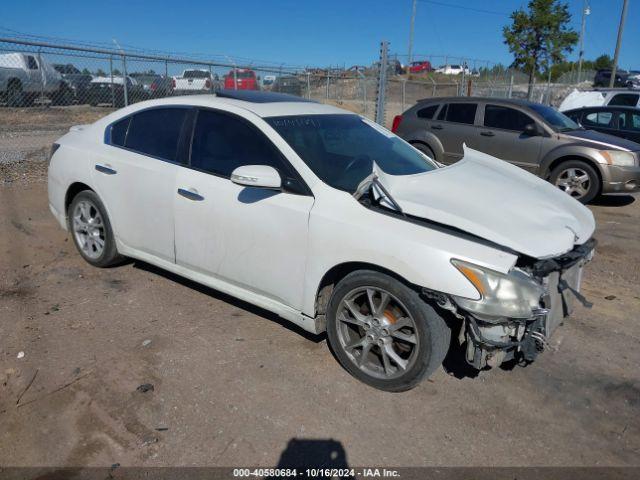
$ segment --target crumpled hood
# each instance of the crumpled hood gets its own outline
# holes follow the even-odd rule
[[[557,256],[571,250],[575,245],[584,243],[591,237],[595,229],[595,220],[590,210],[571,197],[542,179],[497,158],[469,148],[465,145],[463,159],[453,165],[422,174],[403,176],[394,176],[378,171],[379,180],[406,214],[419,217],[462,230],[534,258],[547,258]]]

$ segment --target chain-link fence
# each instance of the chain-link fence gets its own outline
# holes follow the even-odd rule
[[[379,87],[380,61],[368,66],[355,66],[348,68],[307,68],[276,65],[243,64],[227,57],[227,62],[207,61],[200,58],[183,58],[77,45],[62,45],[22,39],[0,38],[0,105],[11,107],[49,108],[55,106],[84,105],[107,108],[118,108],[144,100],[187,94],[209,94],[221,89],[265,90],[291,94],[336,105],[375,119]],[[384,116],[380,122],[389,125],[391,119],[423,98],[462,95],[526,98],[528,88],[526,76],[520,72],[506,69],[494,64],[475,65],[463,59],[442,58],[443,64],[437,70],[431,65],[425,69],[419,65],[404,65],[396,55],[388,55],[383,90]],[[589,87],[589,82],[578,83],[570,81],[575,77],[567,76],[552,84],[541,83],[533,86],[532,100],[557,105],[574,86]],[[593,72],[582,72],[581,79],[592,78]]]

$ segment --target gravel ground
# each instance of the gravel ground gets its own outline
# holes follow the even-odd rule
[[[591,207],[598,221],[599,251],[585,273],[583,292],[595,305],[590,311],[580,307],[551,340],[553,347],[527,368],[497,369],[474,376],[465,375],[453,359],[420,387],[402,394],[382,393],[360,384],[343,371],[328,351],[325,338],[307,335],[266,312],[138,261],[114,268],[94,269],[80,259],[67,235],[57,225],[48,210],[46,192],[46,152],[52,140],[72,124],[62,111],[27,126],[14,126],[0,113],[0,262],[0,464],[30,466],[128,465],[275,466],[290,442],[337,445],[344,450],[347,465],[418,466],[530,466],[640,466],[640,330],[637,323],[640,315],[640,202],[633,196],[610,197]]]

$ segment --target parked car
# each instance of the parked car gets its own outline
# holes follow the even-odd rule
[[[277,77],[272,87],[272,91],[276,92],[289,94],[297,96],[302,96],[303,91],[302,82],[296,76],[292,75],[282,76]]]
[[[123,76],[114,76],[112,77],[97,77],[93,78],[88,88],[87,93],[90,105],[95,106],[102,104],[109,104],[119,108],[125,106],[125,93],[124,86],[125,82]],[[127,103],[132,104],[144,100],[149,97],[142,87],[133,77],[126,76],[127,93]]]
[[[640,107],[640,92],[627,89],[606,89],[585,91],[581,91],[574,89],[562,102],[558,109],[563,112],[568,110],[590,106],[601,106],[605,105],[612,106],[621,106]]]
[[[0,54],[0,98],[10,107],[30,106],[36,98],[43,95],[54,103],[63,103],[71,98],[70,89],[67,83],[63,81],[62,76],[41,56],[33,54],[16,52]]]
[[[608,87],[611,79],[612,69],[599,69],[595,74],[593,83],[595,87]],[[613,87],[623,87],[628,86],[628,79],[629,73],[623,70],[617,70]]]
[[[276,79],[276,75],[264,75],[262,82],[263,86],[269,86],[273,84]]]
[[[114,112],[92,124],[73,128],[53,145],[48,176],[50,210],[63,228],[68,229],[81,257],[99,268],[116,263],[124,256],[142,260],[265,309],[315,334],[326,331],[329,343],[343,367],[355,377],[381,390],[399,391],[411,388],[438,369],[455,336],[464,346],[466,360],[476,368],[495,367],[508,360],[531,362],[548,344],[548,339],[571,311],[575,299],[585,301],[579,292],[583,268],[593,254],[595,221],[591,211],[546,182],[496,158],[468,149],[462,163],[445,169],[384,128],[363,117],[335,107],[277,93],[227,90],[211,95],[152,100]]]
[[[461,159],[464,153],[463,145],[502,159],[546,179],[579,201],[587,203],[600,194],[638,191],[640,187],[640,145],[620,138],[585,129],[569,118],[551,107],[531,102],[507,99],[450,97],[421,101],[394,120],[393,131],[439,162],[450,165]]]
[[[230,71],[224,78],[224,89],[247,90],[259,90],[258,78],[253,70],[249,69],[236,69]]]
[[[75,103],[79,104],[88,103],[87,92],[92,79],[93,78],[91,74],[84,74],[72,64],[54,64],[53,66],[56,71],[61,74],[62,78],[69,88],[69,92],[72,98],[68,99],[62,99],[62,103]]]
[[[465,65],[444,65],[435,70],[435,72],[447,75],[459,75],[463,73],[469,75],[471,70]]]
[[[162,98],[173,94],[173,79],[169,77],[157,74],[141,73],[131,73],[130,76],[135,79],[145,92],[148,98]]]
[[[408,69],[410,73],[427,73],[433,71],[433,67],[429,61],[415,61],[411,62]]]
[[[215,91],[218,87],[217,82],[217,78],[207,69],[189,69],[183,71],[182,75],[173,78],[172,87],[175,94],[191,94],[211,92]]]
[[[562,112],[567,116],[585,128],[627,139],[640,144],[640,109],[631,107],[609,106],[604,106],[600,107],[589,107]]]

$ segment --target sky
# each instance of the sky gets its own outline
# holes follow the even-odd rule
[[[220,60],[227,57],[239,63],[248,60],[290,65],[311,66],[369,64],[377,59],[381,40],[389,40],[391,52],[407,56],[412,0],[192,0],[150,1],[128,0],[1,0],[0,36],[12,36],[15,32],[87,42],[111,44],[114,37],[125,49],[130,46],[144,49],[207,55]],[[432,63],[440,65],[446,61],[453,64],[458,58],[478,59],[477,66],[495,63],[509,64],[512,58],[502,40],[502,27],[509,22],[509,13],[528,2],[521,0],[418,0],[415,27],[414,56],[433,55]],[[585,38],[585,58],[590,59],[604,53],[613,56],[623,0],[589,0],[592,14],[587,17],[587,32]],[[640,0],[630,0],[620,59],[620,67],[640,69]],[[572,14],[572,24],[579,32],[583,0],[567,0]],[[569,58],[577,59],[577,48]]]

